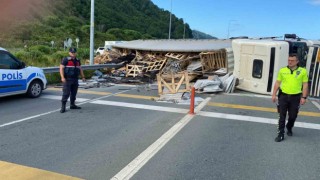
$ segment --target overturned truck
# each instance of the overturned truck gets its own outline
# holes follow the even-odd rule
[[[241,39],[233,40],[232,45],[234,56],[234,74],[239,80],[239,84],[237,88],[244,90],[262,94],[272,94],[273,86],[276,80],[278,72],[281,67],[287,66],[289,53],[297,53],[299,58],[299,66],[305,67],[309,73],[309,96],[316,97],[320,97],[320,41],[313,41],[300,39],[293,35],[286,35],[284,40],[270,39]]]

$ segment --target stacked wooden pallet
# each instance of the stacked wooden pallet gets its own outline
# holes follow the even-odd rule
[[[136,52],[136,56],[132,62],[128,65],[125,67],[127,67],[126,71],[127,73],[127,77],[132,76],[130,77],[135,77],[142,73],[150,72],[155,71],[159,71],[163,68],[167,61],[167,59],[168,58],[164,57],[163,53],[148,53],[137,51]]]
[[[200,57],[202,66],[202,72],[203,74],[207,73],[211,73],[219,69],[223,68],[227,68],[228,64],[227,63],[226,50],[224,49],[220,50],[219,50],[211,52],[206,52],[200,53]]]
[[[165,66],[159,74],[157,75],[158,89],[159,94],[174,94],[178,92],[185,92],[190,91],[190,81],[191,81],[199,75],[197,74],[186,71],[188,66],[192,63],[192,60],[200,58],[199,57],[199,55],[190,53],[168,53],[164,56],[168,58],[168,60]],[[164,91],[165,88],[168,91]]]

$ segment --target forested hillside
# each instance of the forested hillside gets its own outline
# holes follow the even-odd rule
[[[2,29],[3,33],[0,34],[0,46],[42,45],[46,44],[50,45],[50,41],[54,41],[56,46],[63,46],[63,42],[66,38],[70,38],[74,39],[78,37],[80,39],[79,46],[88,47],[90,34],[90,10],[91,0],[26,0],[22,2],[22,0],[13,1],[9,0],[4,0],[6,7],[10,7],[10,3],[19,2],[26,5],[21,9],[30,12],[20,15],[20,19],[13,18],[13,15],[9,13],[12,17],[2,18],[8,22],[8,18],[18,23],[11,22],[7,29]],[[168,38],[169,12],[159,8],[150,0],[95,0],[95,47],[103,45],[105,40],[124,40],[161,38],[165,39]],[[172,26],[171,39],[182,39],[185,31],[185,38],[193,38],[192,31],[187,23],[173,14],[172,17]],[[1,2],[1,9],[5,9]],[[4,17],[9,14],[3,14]],[[15,9],[19,12],[22,10]],[[22,17],[25,17],[24,21]]]

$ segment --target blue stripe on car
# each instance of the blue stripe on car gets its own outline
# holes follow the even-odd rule
[[[27,83],[29,83],[29,81],[35,77],[36,77],[36,73],[33,73],[30,75],[29,76],[27,79]]]
[[[32,79],[36,77],[36,73],[32,73],[27,79],[16,80],[0,81],[0,93],[5,93],[18,91],[25,90],[27,89],[27,85]]]

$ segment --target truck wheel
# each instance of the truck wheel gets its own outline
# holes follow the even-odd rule
[[[28,88],[27,95],[32,98],[35,98],[40,96],[42,92],[42,85],[40,81],[36,80],[34,81],[32,81],[29,86]]]

